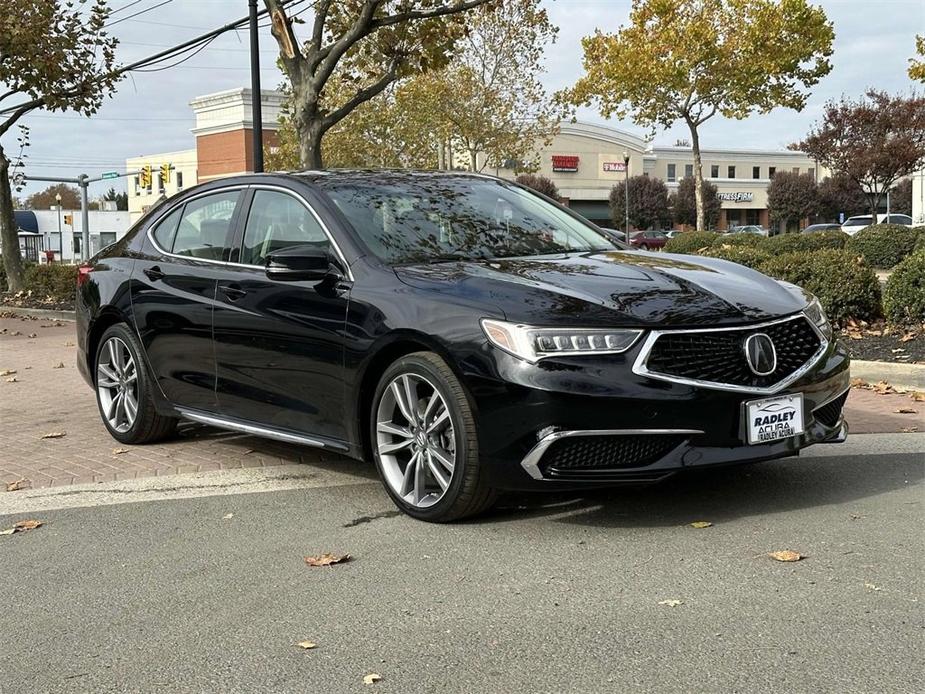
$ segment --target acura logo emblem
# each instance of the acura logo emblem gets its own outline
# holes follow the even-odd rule
[[[770,337],[763,333],[754,333],[746,338],[743,347],[746,359],[749,367],[753,373],[759,376],[765,376],[774,372],[776,368],[776,350]]]

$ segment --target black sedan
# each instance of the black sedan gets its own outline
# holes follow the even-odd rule
[[[801,289],[726,261],[640,251],[626,247],[556,202],[512,183],[475,174],[347,171],[242,176],[204,183],[162,203],[78,272],[79,368],[96,393],[103,423],[118,442],[140,444],[166,438],[181,419],[374,460],[390,496],[402,511],[422,520],[445,521],[477,513],[490,505],[500,490],[583,489],[609,484],[654,482],[685,468],[780,458],[816,442],[843,440],[847,430],[841,412],[848,388],[848,360],[817,301]]]

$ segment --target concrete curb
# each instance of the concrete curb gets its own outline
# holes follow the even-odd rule
[[[43,309],[36,309],[5,305],[0,304],[0,312],[9,312],[21,316],[33,316],[53,320],[76,321],[76,316],[74,311],[63,311]]]
[[[886,381],[892,385],[910,389],[920,389],[925,390],[925,364],[907,364],[888,362],[852,360],[850,370],[852,378],[859,378],[871,383]]]

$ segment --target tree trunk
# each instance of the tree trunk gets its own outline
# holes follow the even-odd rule
[[[306,169],[322,169],[323,167],[321,144],[323,133],[324,132],[318,124],[310,121],[306,126],[300,126],[299,130],[300,160],[301,166]]]
[[[695,186],[696,228],[697,231],[705,231],[705,206],[703,196],[703,181],[701,157],[697,127],[692,121],[687,121],[691,135],[691,141],[694,160],[693,168],[695,181]]]
[[[10,163],[0,146],[0,247],[2,247],[2,260],[5,268],[8,288],[11,292],[17,292],[24,289],[24,268],[18,240],[18,228],[15,222],[11,185],[9,174]]]
[[[878,192],[879,193],[869,193],[868,198],[871,208],[872,221],[871,224],[877,224],[879,205],[882,194]]]
[[[477,150],[473,148],[469,148],[470,162],[470,170],[473,172],[478,172],[477,155]]]

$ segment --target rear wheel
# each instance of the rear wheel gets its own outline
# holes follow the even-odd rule
[[[648,251],[650,250],[650,247],[646,244],[641,244],[640,246],[641,250]]]
[[[100,340],[95,362],[96,389],[99,411],[104,424],[114,438],[125,444],[140,444],[154,442],[174,434],[177,419],[157,414],[152,397],[153,384],[145,367],[141,347],[135,334],[124,324],[116,324],[107,329]]]
[[[371,411],[371,437],[375,461],[388,493],[399,508],[412,517],[431,522],[446,522],[482,512],[494,502],[497,493],[487,485],[479,457],[476,430],[469,399],[454,373],[438,355],[428,352],[417,352],[401,358],[385,371],[377,388]]]

